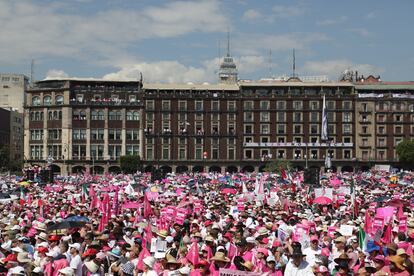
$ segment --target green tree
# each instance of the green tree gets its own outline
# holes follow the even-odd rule
[[[409,167],[413,167],[414,159],[414,140],[404,140],[397,145],[396,149],[399,159],[400,162]]]
[[[281,169],[283,169],[286,171],[288,171],[291,167],[291,163],[287,160],[276,160],[267,164],[265,168],[263,169],[267,172],[281,173]]]
[[[134,173],[138,170],[141,170],[142,165],[141,161],[140,156],[134,155],[127,155],[125,156],[121,156],[120,159],[120,164],[121,170],[125,173]]]

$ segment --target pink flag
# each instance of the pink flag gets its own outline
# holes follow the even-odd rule
[[[197,242],[194,242],[190,248],[186,256],[187,260],[191,262],[194,266],[198,264],[199,260],[199,257],[198,246]]]
[[[228,256],[232,261],[233,259],[237,254],[237,247],[231,243],[230,244],[228,252]]]
[[[393,224],[389,223],[386,228],[385,232],[382,239],[383,243],[386,244],[390,243],[392,240],[392,225]]]
[[[138,262],[136,268],[138,270],[139,270],[143,271],[144,267],[143,259],[148,256],[151,256],[150,252],[144,247],[143,247],[141,252],[140,253],[138,257]]]
[[[399,219],[403,217],[404,217],[403,209],[402,206],[400,206],[397,213],[397,218]]]
[[[144,218],[148,218],[149,216],[153,214],[150,202],[149,201],[146,194],[144,194],[144,202],[143,206],[144,210]]]

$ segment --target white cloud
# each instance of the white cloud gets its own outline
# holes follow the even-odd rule
[[[245,11],[243,15],[243,19],[246,20],[254,20],[258,19],[262,17],[262,13],[261,15],[260,11],[253,9],[249,9]]]
[[[321,26],[328,26],[337,24],[342,23],[348,20],[348,17],[346,16],[340,16],[340,17],[332,19],[328,19],[322,20],[316,22],[316,25]]]
[[[214,0],[191,1],[179,1],[169,2],[162,6],[155,6],[134,10],[120,8],[100,11],[90,14],[80,14],[74,9],[67,8],[65,4],[57,5],[39,5],[27,0],[9,1],[0,1],[0,26],[2,26],[2,34],[0,38],[0,63],[9,64],[14,64],[34,58],[39,59],[53,57],[75,58],[83,60],[112,63],[118,61],[120,57],[126,59],[125,53],[129,46],[133,45],[145,39],[169,37],[175,37],[195,32],[222,32],[229,25],[228,18],[224,15],[219,2]]]
[[[274,17],[281,18],[295,17],[304,14],[304,13],[306,9],[303,5],[293,6],[274,5],[272,8],[272,13]]]
[[[204,61],[199,67],[188,66],[176,61],[139,62],[139,63],[121,65],[117,72],[110,73],[103,76],[104,79],[119,80],[130,80],[139,78],[140,72],[143,74],[144,81],[150,83],[185,83],[189,82],[198,83],[209,82],[213,83],[217,82],[218,76],[219,58]],[[260,56],[243,56],[235,60],[240,74],[247,74],[260,69],[266,66],[264,57]]]
[[[372,36],[373,34],[373,33],[364,28],[352,28],[347,30],[353,33],[358,35],[358,36],[366,38]]]
[[[328,75],[332,79],[338,79],[341,73],[348,69],[358,71],[361,76],[361,74],[365,75],[374,74],[376,75],[384,72],[384,69],[370,64],[358,64],[346,59],[335,59],[337,60],[315,61],[309,61],[305,63],[301,71],[305,74],[302,75],[310,74],[308,75]]]
[[[66,78],[70,76],[65,72],[63,70],[59,70],[53,69],[51,70],[49,70],[46,74],[46,78],[44,79],[49,79],[62,78]]]
[[[378,15],[378,11],[372,11],[367,14],[365,16],[366,19],[373,19],[377,17]]]

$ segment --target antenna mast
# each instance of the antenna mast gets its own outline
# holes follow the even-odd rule
[[[269,49],[269,78],[272,78],[272,51],[273,50]]]
[[[296,77],[296,68],[295,53],[295,48],[293,48],[293,65],[292,63],[293,76],[291,77]]]
[[[34,59],[31,60],[31,64],[30,79],[30,85],[32,86],[34,82]]]

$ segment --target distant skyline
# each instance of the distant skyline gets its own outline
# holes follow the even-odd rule
[[[292,74],[292,49],[296,48],[296,73],[301,76],[327,75],[330,80],[336,80],[345,69],[358,70],[359,74],[381,75],[381,79],[391,81],[414,80],[413,19],[414,1],[408,0],[395,1],[377,0],[355,1],[301,0],[297,1],[245,0],[164,1],[156,0],[32,0],[0,0],[0,72],[22,73],[29,76],[31,59],[35,59],[35,80],[47,77],[86,77],[116,79],[128,79],[139,78],[139,72],[143,72],[144,82],[216,82],[220,56],[225,56],[227,43],[227,29],[231,32],[231,54],[235,59],[239,72],[239,79],[258,79]]]

